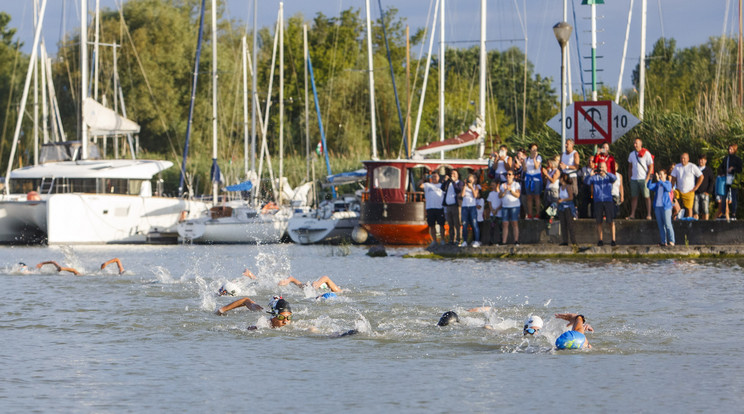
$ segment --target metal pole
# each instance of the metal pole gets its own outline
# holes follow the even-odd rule
[[[213,166],[217,164],[218,148],[218,133],[217,110],[218,99],[217,86],[218,75],[217,70],[217,4],[216,0],[212,0],[212,19],[211,23],[212,29],[212,100],[212,139],[213,149],[212,154]],[[212,188],[213,204],[218,203],[218,185],[219,177],[213,177]],[[218,172],[214,169],[215,174]]]
[[[309,181],[310,169],[310,148],[309,125],[309,95],[307,78],[308,80],[308,56],[307,25],[303,25],[303,46],[304,68],[305,75],[304,80],[305,104],[305,127],[306,149],[306,174],[305,181]]]
[[[592,74],[592,101],[598,101],[597,92],[596,69],[596,49],[597,45],[596,30],[596,3],[592,3],[591,6],[591,52]]]
[[[440,40],[439,63],[439,131],[440,141],[445,141],[445,135],[444,125],[445,119],[445,0],[441,0],[442,13],[440,15]],[[440,151],[440,158],[444,160],[444,151]]]
[[[478,115],[485,129],[486,95],[485,86],[486,82],[487,50],[486,51],[487,5],[486,0],[481,0],[481,25],[480,30],[481,34],[480,45],[480,79],[479,83],[480,87]],[[482,160],[485,150],[485,135],[479,146],[479,153],[478,158]]]
[[[561,43],[561,153],[565,152],[566,144],[566,122],[565,118],[566,104],[566,84],[565,80],[566,76],[565,65],[566,58],[565,47],[565,43]]]
[[[284,132],[284,50],[284,31],[283,8],[283,2],[279,2],[280,21],[279,30],[279,65],[280,69],[279,74],[279,80],[280,84],[279,89],[279,102],[280,106],[279,121],[279,193],[277,203],[281,206],[283,198],[283,182],[284,178],[283,173],[283,154]]]
[[[368,59],[368,71],[369,77],[370,99],[371,134],[372,152],[371,158],[375,160],[379,159],[378,156],[376,136],[376,115],[375,102],[374,79],[374,71],[372,49],[372,41],[371,20],[369,0],[365,0],[366,10],[367,37]]]
[[[646,70],[645,66],[646,50],[646,29],[647,7],[647,0],[642,0],[641,31],[641,48],[640,53],[639,76],[639,119],[643,120],[644,115],[645,93],[645,76]]]
[[[86,161],[87,155],[88,135],[84,117],[84,104],[85,100],[88,96],[88,74],[87,29],[87,0],[81,0],[81,29],[80,40],[81,56],[80,60],[81,82],[81,98],[80,105],[81,129],[80,133],[81,141],[81,151],[82,149],[81,159]]]

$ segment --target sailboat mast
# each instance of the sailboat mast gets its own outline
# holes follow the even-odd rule
[[[480,70],[479,93],[479,102],[478,115],[485,129],[485,121],[486,95],[485,91],[486,79],[487,54],[486,45],[486,24],[487,20],[486,16],[487,12],[486,4],[486,0],[481,0],[481,21],[480,56]],[[479,158],[483,158],[485,150],[485,135],[484,138],[479,145]]]
[[[37,60],[34,64],[34,70],[33,74],[34,78],[34,100],[33,98],[34,114],[33,119],[34,125],[33,129],[34,151],[34,165],[38,165],[38,144],[39,140],[38,127],[38,118],[39,110],[38,104],[39,82],[39,70],[38,57]],[[38,0],[34,0],[34,28],[38,27]]]
[[[248,151],[249,143],[248,109],[248,97],[247,74],[247,37],[244,35],[241,40],[242,71],[243,85],[243,106],[244,140],[244,174],[248,177],[249,167],[249,149]]]
[[[445,141],[445,132],[444,125],[445,119],[444,115],[445,111],[445,0],[441,0],[442,12],[440,15],[440,39],[439,62],[439,131],[440,141]],[[444,160],[444,151],[440,151],[440,158]]]
[[[218,127],[217,118],[217,103],[218,99],[217,88],[217,6],[217,0],[212,0],[212,83],[213,87],[212,94],[212,126],[213,134],[212,139],[213,147],[212,156],[214,177],[212,177],[212,198],[215,205],[218,201],[218,185],[219,177],[217,174],[217,170],[215,167],[217,164],[217,151],[218,153],[217,142]]]
[[[371,158],[375,160],[379,159],[378,156],[376,136],[376,119],[375,98],[373,65],[372,44],[371,18],[370,13],[370,4],[369,0],[365,0],[366,10],[367,39],[368,57],[368,68],[370,95],[371,136],[372,150],[372,154]]]
[[[305,103],[305,121],[306,167],[306,173],[305,182],[309,181],[310,167],[310,148],[309,125],[309,99],[308,84],[307,80],[308,76],[308,51],[307,28],[306,23],[303,27],[303,47],[304,69],[304,81]]]
[[[87,150],[88,140],[87,127],[85,124],[83,107],[85,100],[88,96],[88,75],[87,30],[87,0],[81,0],[81,12],[80,55],[81,87],[80,114],[80,124],[81,150],[82,152],[81,157],[82,161],[87,159]]]
[[[256,157],[256,120],[258,99],[256,95],[257,85],[257,43],[258,45],[257,36],[257,6],[258,0],[254,0],[253,32],[253,58],[252,65],[253,69],[252,74],[252,99],[251,103],[252,119],[252,130],[251,147],[252,151],[251,158],[251,171],[255,173],[256,169],[255,167]],[[257,191],[258,187],[256,187],[255,194]]]
[[[280,84],[279,89],[279,102],[280,106],[279,121],[279,191],[277,204],[281,205],[283,197],[283,157],[284,125],[284,31],[283,8],[283,2],[279,2],[280,23],[279,28],[279,40],[280,44],[279,59],[279,65],[280,69],[279,74],[279,80]]]

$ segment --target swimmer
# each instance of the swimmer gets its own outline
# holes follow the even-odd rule
[[[243,276],[248,277],[254,280],[258,279],[257,278],[250,270],[246,268],[242,274]]]
[[[459,323],[459,318],[455,311],[447,311],[442,315],[437,324],[438,327],[447,326],[454,323]]]
[[[272,315],[270,322],[272,328],[279,328],[291,323],[292,313],[289,303],[280,296],[274,296],[268,306],[272,309],[266,312]],[[244,306],[252,311],[260,311],[264,309],[248,297],[240,299],[218,309],[216,313],[221,316],[233,309]],[[254,330],[259,329],[255,326],[249,326],[248,330]]]
[[[310,284],[315,289],[320,289],[327,288],[331,290],[331,292],[320,295],[315,298],[323,300],[335,298],[338,296],[335,294],[343,291],[327,276],[323,276]],[[277,286],[284,286],[292,283],[303,289],[306,285],[295,278],[291,276],[279,282]]]
[[[23,262],[20,262],[17,264],[18,268],[18,272],[19,272],[22,274],[28,274],[32,273],[31,269]]]
[[[109,264],[116,263],[118,268],[119,272],[120,275],[124,273],[124,269],[120,259],[118,258],[114,258],[105,262],[101,265],[101,270],[105,269]]]
[[[562,314],[555,314],[556,318],[568,321],[567,326],[571,326],[571,330],[565,332],[556,339],[556,347],[559,349],[577,349],[584,348],[591,349],[591,346],[585,336],[585,331],[594,332],[593,328],[586,321],[585,317],[581,314],[567,313]]]
[[[525,322],[523,330],[523,336],[529,335],[533,335],[537,334],[539,330],[543,328],[543,320],[538,316],[532,314]]]
[[[60,266],[57,262],[53,261],[46,261],[36,265],[36,269],[40,269],[45,265],[50,264],[54,266],[58,272],[64,271],[72,273],[77,276],[81,274],[75,269],[73,268],[64,267]]]

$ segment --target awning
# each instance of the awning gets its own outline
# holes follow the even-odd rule
[[[367,174],[367,170],[364,168],[358,170],[349,172],[345,172],[328,176],[326,179],[330,184],[335,185],[340,185],[362,181],[366,179]]]
[[[253,186],[251,181],[245,181],[238,184],[233,185],[225,187],[223,190],[225,191],[240,192],[245,191],[249,191],[251,190]]]

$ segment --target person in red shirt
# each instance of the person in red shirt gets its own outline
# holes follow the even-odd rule
[[[590,168],[594,169],[598,168],[598,165],[603,162],[607,164],[607,171],[613,174],[617,174],[615,158],[609,152],[609,143],[603,143],[599,148],[599,152],[592,158]]]

